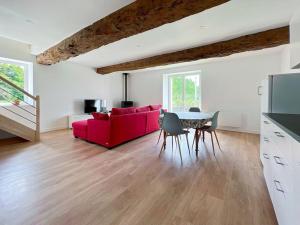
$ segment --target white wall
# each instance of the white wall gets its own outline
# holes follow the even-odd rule
[[[40,95],[41,101],[41,130],[46,131],[67,128],[68,124],[67,116],[71,114],[78,114],[83,112],[83,100],[87,98],[95,98],[106,99],[109,107],[116,105],[122,100],[122,76],[117,74],[104,76],[98,74],[91,68],[68,62],[64,62],[51,66],[36,65],[35,61],[35,57],[29,53],[29,46],[18,42],[2,38],[0,38],[0,57],[13,59],[33,62],[34,78],[34,95]]]
[[[288,50],[289,52],[289,67],[292,68],[296,67],[296,68],[300,69],[300,10],[296,12],[295,12],[290,22],[290,46]],[[283,56],[286,57],[287,59],[287,56]]]
[[[103,76],[95,73],[94,69],[70,63],[61,63],[53,66],[47,66],[35,65],[36,94],[41,96],[41,118],[42,130],[52,130],[66,128],[67,126],[67,116],[71,114],[83,114],[83,100],[86,99],[92,98],[107,99],[108,108],[118,104],[121,100],[122,94],[122,81],[120,75],[111,75]]]
[[[281,69],[281,59],[282,55],[281,50],[265,50],[259,52],[242,54],[238,54],[232,57],[227,57],[220,59],[216,59],[194,65],[161,70],[145,71],[133,73],[130,79],[130,96],[132,100],[137,102],[138,105],[144,105],[156,103],[163,103],[163,74],[201,70],[202,72],[202,110],[209,112],[220,110],[227,113],[233,113],[241,116],[241,127],[237,128],[224,128],[227,129],[255,133],[259,133],[260,115],[260,98],[257,94],[257,88],[265,77],[270,74],[280,73]]]

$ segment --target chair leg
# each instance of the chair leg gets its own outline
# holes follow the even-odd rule
[[[165,150],[166,146],[166,136],[164,136],[164,140],[160,151],[159,156],[159,158],[163,150]]]
[[[215,155],[215,151],[213,137],[212,132],[210,132],[212,145],[213,151],[214,157]]]
[[[164,142],[161,147],[160,153],[159,154],[159,158],[164,148]]]
[[[213,131],[217,141],[217,143],[218,144],[220,151],[221,149],[218,138],[216,132],[217,131]]]
[[[157,143],[158,145],[162,134],[162,132],[163,130],[161,128],[159,136]]]
[[[172,136],[172,153],[173,151],[173,146],[174,136]]]
[[[203,143],[205,140],[205,131],[203,129],[202,133],[203,137],[202,136],[203,139]],[[201,132],[201,131],[200,130],[200,132]]]
[[[183,161],[182,160],[182,156],[181,149],[180,145],[179,138],[177,135],[176,137],[178,144],[179,154],[180,152],[181,163],[181,165]]]
[[[186,139],[189,152],[189,154],[191,154],[190,149],[188,138],[188,134],[186,132]]]

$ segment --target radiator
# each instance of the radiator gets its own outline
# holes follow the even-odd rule
[[[226,127],[240,128],[242,123],[242,114],[240,112],[228,111],[220,111],[219,118],[219,126]]]

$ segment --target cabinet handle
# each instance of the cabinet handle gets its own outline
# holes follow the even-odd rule
[[[262,121],[266,124],[271,124],[267,121]]]
[[[274,181],[275,187],[277,191],[284,193],[284,191],[281,186],[281,183],[279,181],[275,180]]]
[[[270,159],[268,155],[269,154],[263,153],[263,157],[266,159]]]
[[[264,141],[266,142],[270,142],[268,138],[264,137]]]
[[[281,137],[283,138],[286,137],[279,132],[274,132],[277,137]]]
[[[276,164],[284,166],[285,164],[281,162],[281,158],[277,156],[274,156],[274,161],[275,159]]]

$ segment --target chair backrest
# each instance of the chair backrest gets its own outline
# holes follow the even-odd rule
[[[198,107],[191,107],[189,110],[189,112],[201,112],[201,109]]]
[[[161,108],[160,110],[160,114],[163,115],[165,112],[165,110]]]
[[[211,129],[213,129],[213,130],[217,128],[218,124],[218,119],[219,111],[218,111],[216,112],[215,112],[212,118],[211,125]]]
[[[180,134],[178,133],[182,132],[182,125],[180,120],[177,114],[168,112],[166,112],[165,111],[162,125],[162,129],[168,133],[171,134]]]

